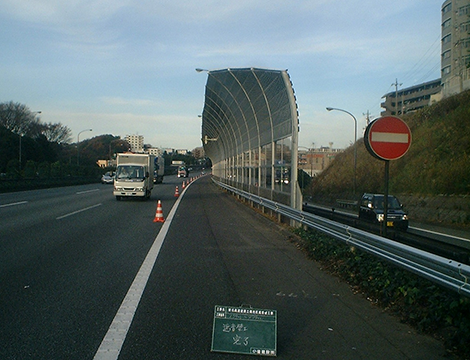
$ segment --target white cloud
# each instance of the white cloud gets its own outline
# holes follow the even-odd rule
[[[101,100],[105,103],[110,105],[131,106],[136,106],[140,107],[145,106],[154,106],[158,104],[153,100],[145,99],[133,99],[118,97],[102,97]]]

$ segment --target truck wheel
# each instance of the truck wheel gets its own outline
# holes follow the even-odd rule
[[[121,196],[116,196],[116,200],[119,201],[121,200]]]

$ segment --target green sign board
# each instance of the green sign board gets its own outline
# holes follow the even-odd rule
[[[266,356],[276,356],[277,342],[277,310],[246,308],[248,307],[240,307],[222,306],[216,305],[214,311],[214,316],[211,351],[218,352],[235,353]]]

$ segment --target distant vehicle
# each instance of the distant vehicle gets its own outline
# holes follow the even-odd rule
[[[359,205],[359,219],[365,220],[371,222],[381,224],[384,220],[384,194],[372,194],[366,193],[362,195]],[[409,223],[408,216],[403,209],[403,206],[395,196],[389,194],[388,199],[387,222],[387,227],[392,227],[401,230],[406,231]]]
[[[189,176],[189,169],[185,166],[179,166],[178,169],[177,173],[177,177],[183,177],[185,178]]]
[[[101,183],[104,184],[113,184],[114,182],[114,172],[107,172],[102,176],[101,181]]]
[[[162,183],[163,181],[165,170],[165,161],[162,155],[157,157],[155,157],[154,164],[154,183]]]
[[[121,200],[122,197],[140,197],[144,199],[149,199],[153,188],[154,180],[154,162],[155,156],[150,154],[128,153],[119,153],[117,156],[117,166],[114,183],[114,190],[113,194],[117,200]]]
[[[279,170],[276,170],[275,175],[275,183],[278,184],[283,183],[287,185],[290,181],[290,175],[289,170],[284,169],[283,171]]]

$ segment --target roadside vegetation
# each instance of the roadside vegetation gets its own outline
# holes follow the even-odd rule
[[[323,269],[347,282],[355,293],[361,294],[373,304],[398,317],[402,321],[415,327],[418,331],[432,335],[443,342],[450,358],[470,359],[470,299],[449,290],[440,287],[424,279],[355,248],[347,245],[316,231],[298,229],[294,231],[298,236],[296,240],[298,247],[302,248],[311,259],[320,263]]]

